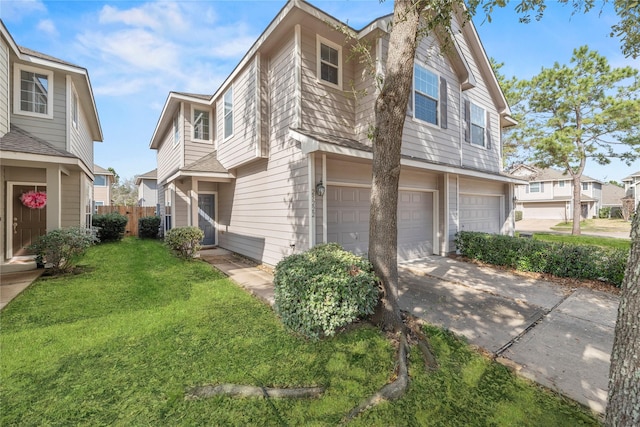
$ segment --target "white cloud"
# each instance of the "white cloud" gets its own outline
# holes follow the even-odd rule
[[[42,1],[38,0],[18,0],[14,1],[0,1],[0,16],[3,20],[10,21],[19,21],[24,18],[33,14],[46,12],[47,10]]]
[[[51,36],[58,36],[58,32],[53,21],[49,19],[45,19],[40,21],[39,21],[37,25],[37,29]]]

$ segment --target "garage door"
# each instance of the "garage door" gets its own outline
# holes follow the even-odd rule
[[[464,231],[475,231],[498,234],[501,230],[500,212],[501,198],[498,196],[489,196],[471,195],[467,194],[460,196],[460,228]]]
[[[555,202],[551,203],[523,203],[523,219],[551,219],[559,221],[565,219],[565,202]]]
[[[360,255],[368,253],[368,235],[370,190],[365,188],[343,187],[332,187],[327,188],[327,237],[329,242],[338,242],[346,249]],[[433,253],[433,197],[431,193],[401,191],[399,195],[398,228],[398,260],[405,260],[412,259],[428,255]]]

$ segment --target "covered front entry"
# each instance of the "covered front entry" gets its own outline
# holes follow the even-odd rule
[[[460,228],[464,231],[474,231],[499,234],[501,230],[501,196],[465,194],[460,194]]]
[[[39,236],[46,234],[46,206],[41,209],[35,209],[25,206],[21,201],[20,197],[25,193],[32,191],[46,191],[46,186],[42,185],[34,185],[10,184],[9,192],[11,199],[11,212],[8,212],[9,216],[7,235],[9,244],[8,245],[11,249],[11,256],[24,256],[29,254],[26,248]]]
[[[204,238],[201,244],[209,246],[216,244],[215,213],[215,194],[198,194],[198,227],[204,231]]]
[[[369,188],[345,186],[329,186],[326,193],[327,201],[327,241],[340,243],[345,249],[360,255],[367,253],[368,247],[370,192]],[[434,216],[433,193],[416,191],[400,191],[398,203],[398,259],[402,261],[434,254],[433,237],[433,226]]]

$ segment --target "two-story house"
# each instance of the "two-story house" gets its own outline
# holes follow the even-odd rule
[[[626,177],[621,181],[624,185],[625,192],[625,196],[629,197],[634,199],[634,205],[637,205],[640,200],[640,171],[633,173],[627,177]]]
[[[16,266],[12,263],[27,255],[25,248],[38,236],[49,230],[70,226],[90,226],[92,210],[93,166],[93,142],[102,140],[102,133],[87,69],[17,45],[2,21],[0,20],[0,178],[0,261],[5,272]]]
[[[571,176],[560,171],[550,168],[541,169],[530,165],[519,165],[511,170],[512,175],[526,180],[529,184],[517,185],[515,195],[517,200],[516,210],[521,211],[524,219],[551,219],[559,221],[570,221],[573,217],[573,184]],[[581,205],[580,210],[582,219],[596,217],[601,206],[602,194],[602,182],[584,175],[581,178]]]
[[[156,207],[158,202],[157,193],[157,169],[153,170],[137,176],[135,182],[138,189],[138,206],[149,207]]]
[[[115,177],[111,171],[96,164],[94,164],[93,198],[96,211],[98,206],[107,206],[111,205],[112,196],[112,188],[114,183]]]
[[[384,75],[390,16],[379,18],[360,30],[353,29],[357,39],[369,44],[376,71],[357,60],[350,60],[352,41],[333,28],[345,25],[323,11],[301,0],[289,0],[213,95],[170,92],[149,145],[157,152],[158,197],[165,228],[192,225],[205,230],[204,245],[217,245],[273,266],[285,256],[324,242],[336,242],[357,253],[367,252],[371,175],[372,143],[368,136],[374,121],[374,102],[378,89],[371,71]],[[501,129],[514,124],[508,106],[472,23],[460,27],[460,14],[454,20],[455,45],[442,54],[438,37],[431,35],[420,40],[414,67],[414,82],[403,135],[398,214],[399,260],[455,251],[454,236],[459,230],[476,230],[497,233],[512,233],[514,228],[513,206],[514,184],[523,182],[501,172]]]

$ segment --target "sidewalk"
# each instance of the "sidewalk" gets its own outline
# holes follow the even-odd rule
[[[446,328],[466,338],[468,342],[492,353],[498,361],[512,367],[523,376],[561,393],[603,414],[606,404],[610,353],[612,348],[618,301],[617,296],[584,288],[571,289],[543,281],[526,278],[496,269],[474,265],[449,258],[435,256],[400,264],[400,278],[399,301],[402,309],[435,325]],[[273,306],[273,276],[223,249],[201,251],[201,257],[253,294]]]
[[[0,310],[2,310],[10,301],[16,297],[36,280],[44,271],[42,268],[37,270],[32,270],[19,272],[5,273],[0,274]]]

